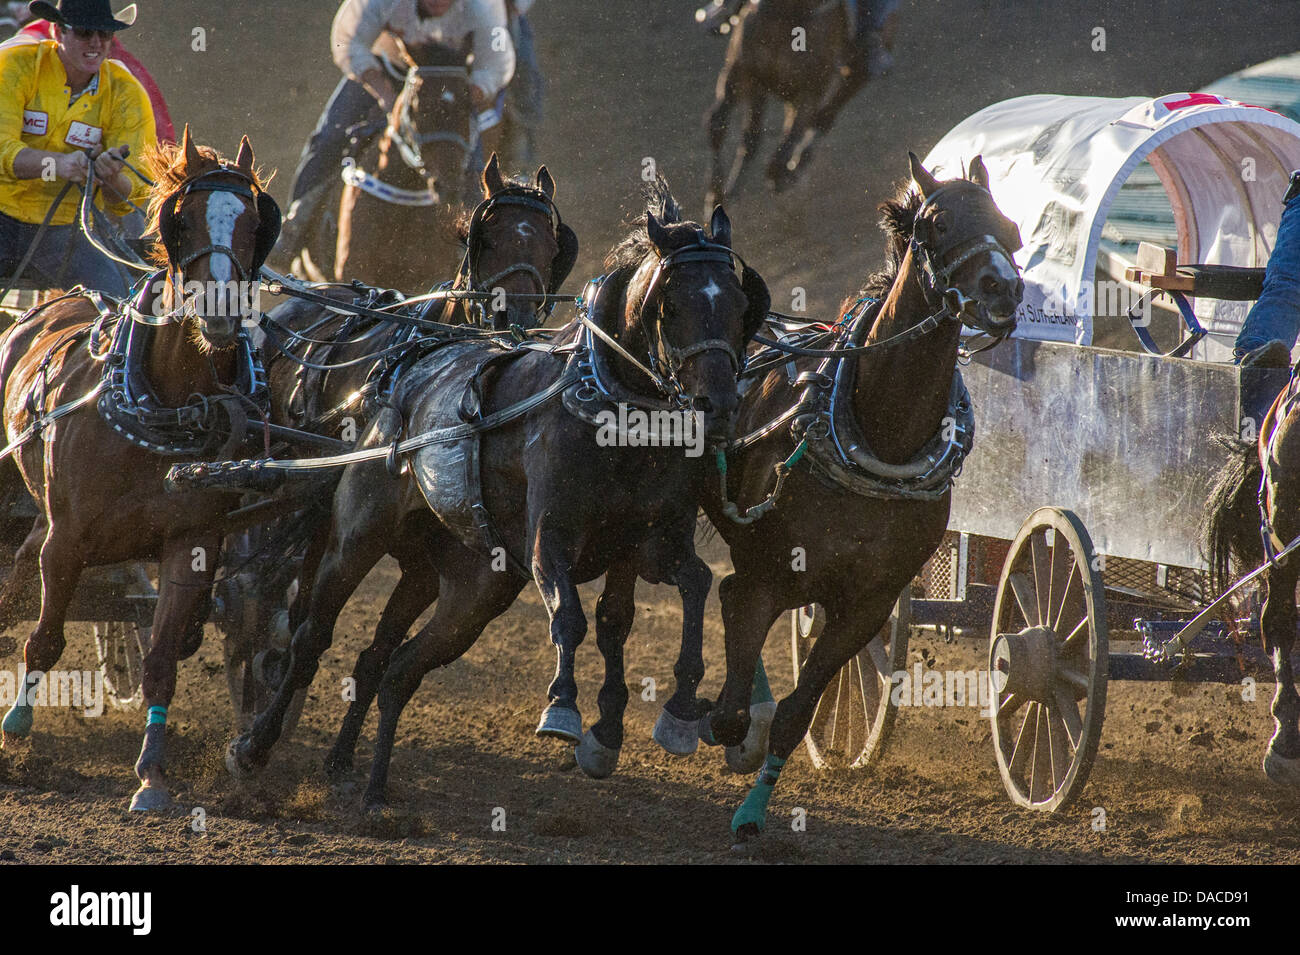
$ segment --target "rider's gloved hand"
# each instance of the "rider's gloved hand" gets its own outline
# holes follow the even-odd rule
[[[123,153],[127,147],[119,146],[112,149],[101,151],[94,160],[95,173],[100,179],[109,180],[116,178],[123,170]]]

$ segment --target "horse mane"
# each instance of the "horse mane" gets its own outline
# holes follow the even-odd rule
[[[146,156],[145,165],[154,182],[147,205],[147,233],[158,235],[159,218],[165,201],[187,181],[199,175],[217,170],[223,163],[234,165],[213,148],[205,145],[195,146],[201,160],[194,166],[189,165],[184,148],[180,144],[160,143]],[[167,254],[160,241],[155,241],[148,250],[147,259],[157,265],[165,267],[168,263]],[[263,180],[257,170],[253,170],[253,182],[258,192],[264,191],[269,180]]]
[[[646,183],[642,191],[647,213],[641,215],[631,223],[632,231],[612,248],[605,259],[605,267],[610,270],[625,268],[636,269],[655,250],[647,232],[647,214],[651,213],[667,229],[674,248],[695,240],[696,224],[683,221],[681,207],[675,199],[667,182],[662,176],[656,176],[655,181]]]
[[[885,234],[885,264],[869,276],[861,289],[853,296],[844,300],[841,306],[841,314],[856,304],[858,300],[865,297],[883,299],[891,288],[905,259],[913,232],[915,217],[923,202],[923,198],[912,182],[908,181],[899,187],[894,197],[881,203],[877,208],[881,215],[878,225]],[[960,176],[943,182],[969,181],[969,174],[964,163]]]

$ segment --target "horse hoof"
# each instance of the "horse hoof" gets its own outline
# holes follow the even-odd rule
[[[354,768],[354,763],[352,757],[336,756],[332,754],[325,760],[324,768],[327,778],[334,781],[343,780],[350,776]]]
[[[32,706],[14,706],[6,714],[0,724],[6,743],[15,742],[30,735],[33,724],[34,715]]]
[[[382,795],[373,795],[368,793],[363,797],[362,804],[362,813],[369,816],[378,816],[383,814],[388,808],[388,803],[386,798]]]
[[[582,738],[575,748],[575,757],[579,766],[587,776],[597,779],[607,778],[614,773],[618,763],[621,749],[610,749],[601,744],[590,730],[584,733]]]
[[[563,707],[552,704],[546,708],[536,729],[536,736],[549,737],[576,744],[582,740],[582,721],[580,713],[576,708]]]
[[[734,841],[733,850],[741,850],[747,843],[751,843],[761,835],[761,830],[757,824],[753,823],[745,823],[737,828],[733,834]]]
[[[725,752],[727,764],[734,772],[747,775],[756,772],[760,769],[767,754],[770,731],[777,705],[775,702],[764,702],[750,705],[750,724],[746,737],[739,746],[727,747]]]
[[[700,720],[686,721],[676,717],[665,708],[660,711],[651,738],[670,754],[681,756],[688,756],[698,751]]]
[[[1280,755],[1270,747],[1267,751],[1263,761],[1263,769],[1268,778],[1277,783],[1290,787],[1300,787],[1300,758],[1291,758]]]
[[[129,807],[129,811],[161,811],[171,808],[172,800],[166,788],[161,786],[151,786],[147,784],[142,784],[133,796]]]
[[[234,778],[241,780],[251,779],[256,775],[258,766],[245,756],[242,745],[243,739],[242,737],[229,743],[226,750],[225,759],[225,764],[228,771]]]

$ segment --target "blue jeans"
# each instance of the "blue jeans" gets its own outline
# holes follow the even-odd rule
[[[118,265],[98,251],[85,237],[77,224],[48,226],[22,278],[37,283],[43,288],[69,288],[78,284],[119,297],[125,297],[130,286]],[[0,282],[7,283],[28,250],[39,229],[39,223],[27,223],[0,213]]]
[[[1239,360],[1244,354],[1273,340],[1280,340],[1291,349],[1300,334],[1300,195],[1294,195],[1284,206],[1274,247],[1267,265],[1262,294],[1248,314],[1235,344],[1235,354]]]
[[[348,147],[348,129],[357,124],[372,123],[382,126],[386,118],[373,96],[361,85],[344,77],[337,86],[320,117],[317,125],[302,152],[291,195],[291,201],[295,201],[332,176],[337,176]]]

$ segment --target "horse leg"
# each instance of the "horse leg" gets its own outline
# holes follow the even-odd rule
[[[178,662],[198,616],[209,604],[213,581],[220,554],[221,540],[217,534],[170,539],[165,542],[159,566],[160,589],[154,616],[151,647],[143,662],[142,692],[146,704],[147,720],[141,751],[134,768],[141,785],[130,801],[132,811],[150,811],[168,808],[171,804],[165,778],[165,731],[167,710],[174,696]]]
[[[728,191],[724,183],[725,170],[722,154],[728,132],[730,115],[736,102],[737,86],[733,79],[731,65],[727,64],[720,75],[716,86],[715,101],[706,113],[705,119],[712,159],[710,183],[705,199],[705,222],[712,213],[714,206],[725,201]]]
[[[712,709],[700,722],[700,738],[709,745],[743,746],[750,731],[755,677],[761,665],[761,652],[769,630],[784,608],[778,606],[769,589],[741,574],[732,574],[722,581],[719,588],[725,634],[727,674],[717,702]]]
[[[533,565],[534,577],[550,618],[550,637],[557,650],[556,674],[548,689],[549,703],[540,720],[536,732],[538,736],[551,736],[576,744],[582,738],[582,721],[577,702],[578,691],[574,671],[577,649],[587,632],[587,623],[576,586],[571,575],[572,560],[559,543],[542,529],[538,534]]]
[[[471,554],[459,553],[448,558],[444,566],[469,567],[466,577],[441,578],[441,594],[429,623],[413,638],[397,648],[383,677],[378,694],[379,722],[370,777],[363,799],[363,810],[375,811],[385,807],[388,776],[397,725],[402,711],[428,671],[452,663],[469,649],[490,622],[510,607],[526,582],[516,575],[490,570]]]
[[[596,606],[596,642],[605,663],[605,678],[598,695],[600,718],[583,736],[575,751],[576,761],[585,774],[594,778],[605,778],[612,774],[616,768],[623,740],[623,720],[629,696],[624,667],[624,646],[635,617],[635,588],[637,573],[635,561],[629,560],[611,566],[607,572],[605,586]]]
[[[847,104],[868,81],[869,75],[864,60],[850,65],[848,70],[825,103],[817,109],[812,120],[812,126],[820,135],[829,132],[841,111]]]
[[[815,642],[800,674],[795,690],[779,703],[772,724],[767,756],[752,789],[733,817],[731,827],[734,834],[742,841],[756,836],[764,829],[769,801],[783,766],[807,733],[818,702],[832,679],[884,624],[897,598],[897,590],[877,586],[847,611],[839,606],[827,606],[827,626]]]
[[[774,190],[779,193],[793,185],[802,164],[810,157],[813,143],[819,136],[819,132],[813,124],[815,108],[813,101],[804,100],[787,113],[787,121],[782,142],[768,168],[768,177]]]
[[[675,692],[665,704],[655,725],[653,739],[668,752],[677,755],[690,755],[697,749],[699,738],[699,722],[710,707],[697,699],[697,691],[705,672],[703,656],[703,625],[705,605],[713,576],[707,564],[695,554],[677,570],[676,578],[683,609],[683,625],[680,652],[674,667]]]
[[[743,128],[741,142],[736,154],[725,189],[725,195],[733,196],[738,193],[742,179],[751,167],[761,141],[763,129],[763,114],[767,99],[757,90],[750,98],[750,110]]]
[[[33,721],[33,701],[37,698],[36,691],[46,672],[57,663],[65,646],[64,619],[82,569],[78,553],[79,535],[54,533],[46,537],[39,550],[39,574],[41,581],[41,608],[37,625],[24,647],[24,674],[15,701],[0,724],[4,745],[29,737]],[[22,545],[25,551],[32,537]],[[14,574],[20,569],[16,561]]]
[[[1264,772],[1276,782],[1300,787],[1300,727],[1296,724],[1300,713],[1300,697],[1297,693],[1292,670],[1291,654],[1296,632],[1296,608],[1295,593],[1300,564],[1293,560],[1287,560],[1266,572],[1267,596],[1261,614],[1261,626],[1266,650],[1271,658],[1275,674],[1276,688],[1271,710],[1275,723],[1275,732],[1269,743],[1263,763]]]
[[[267,763],[272,748],[281,735],[284,718],[296,693],[309,687],[317,671],[320,657],[332,643],[335,623],[347,601],[371,569],[388,552],[391,529],[398,525],[398,494],[386,486],[389,480],[381,463],[350,468],[337,488],[328,544],[313,579],[307,615],[292,637],[286,671],[267,709],[255,718],[252,729],[231,743],[227,750],[226,766],[236,777],[248,776]]]
[[[33,585],[40,575],[40,555],[48,533],[48,524],[42,514],[35,522],[31,530],[14,556],[12,564],[0,590],[0,630],[6,630],[23,620],[39,615],[39,598]]]
[[[334,777],[342,777],[353,769],[355,747],[369,709],[393,654],[420,615],[439,597],[439,579],[436,568],[426,555],[419,554],[401,562],[402,576],[384,608],[371,644],[359,654],[353,671],[354,693],[335,743],[325,762],[326,773]]]

